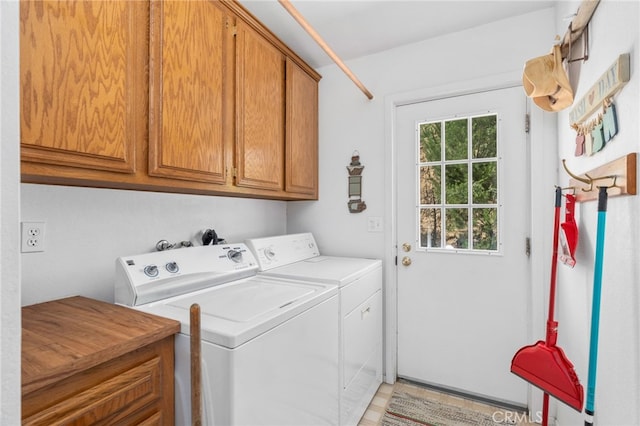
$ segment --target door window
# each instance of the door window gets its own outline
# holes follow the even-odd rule
[[[450,250],[456,252],[476,252],[497,253],[500,247],[499,219],[500,213],[498,178],[499,168],[497,114],[487,114],[478,116],[460,117],[436,121],[422,122],[417,124],[418,175],[419,201],[417,208],[419,242],[422,249]]]

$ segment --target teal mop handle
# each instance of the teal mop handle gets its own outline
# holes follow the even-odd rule
[[[600,187],[598,199],[598,215],[596,247],[594,271],[594,277],[590,342],[587,393],[587,398],[585,408],[585,412],[588,418],[585,422],[585,426],[589,426],[593,424],[593,420],[595,400],[596,372],[597,366],[598,344],[602,280],[604,253],[604,245],[606,218],[607,202],[608,196],[606,187]]]

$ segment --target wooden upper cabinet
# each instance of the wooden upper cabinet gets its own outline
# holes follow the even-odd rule
[[[226,109],[229,77],[226,73],[228,68],[227,59],[230,52],[228,22],[228,13],[217,1],[152,0],[150,16],[150,88],[149,175],[204,182],[225,183],[225,170],[227,150],[226,139],[232,129],[224,120],[231,119]]]
[[[236,75],[236,186],[282,191],[284,188],[285,112],[285,57],[275,46],[249,25],[238,19],[236,33],[236,53],[235,57]]]
[[[112,0],[21,0],[20,5],[21,174],[23,182],[250,197],[289,200],[318,198],[318,74],[234,0],[185,1],[181,0],[116,1]]]
[[[305,194],[317,198],[318,192],[318,84],[316,80],[289,59],[286,70],[286,120],[287,124],[286,141],[286,183],[285,188],[286,192]]]
[[[130,113],[137,101],[133,76],[137,75],[135,56],[140,54],[134,34],[136,2],[104,1],[20,1],[20,74],[21,96],[21,148],[22,160],[48,164],[131,173],[135,171],[135,136],[134,119]]]

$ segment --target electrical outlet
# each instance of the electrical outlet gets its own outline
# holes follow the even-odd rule
[[[45,234],[45,222],[21,222],[21,250],[23,253],[30,252],[44,252]]]

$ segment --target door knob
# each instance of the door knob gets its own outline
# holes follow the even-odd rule
[[[403,243],[402,248],[404,252],[409,252],[411,249],[411,244],[407,243]]]
[[[404,266],[408,266],[411,265],[412,262],[410,257],[406,256],[402,258],[402,263]]]

